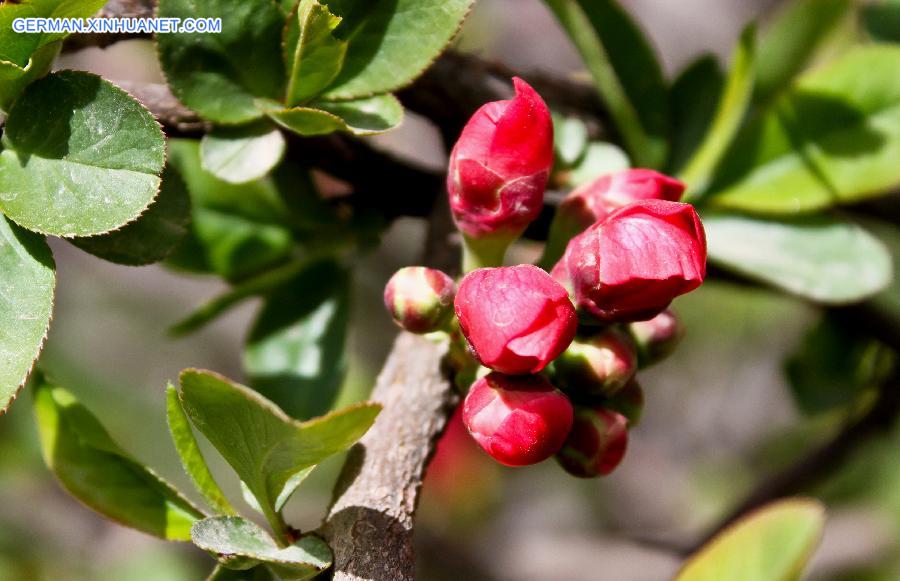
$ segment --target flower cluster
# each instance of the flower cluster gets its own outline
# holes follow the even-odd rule
[[[543,260],[549,271],[532,265],[501,266],[507,248],[540,213],[553,157],[553,137],[549,111],[539,95],[523,81],[515,79],[515,98],[482,106],[467,124],[451,155],[448,182],[451,210],[464,239],[464,275],[457,288],[445,274],[421,267],[402,269],[391,279],[385,293],[385,303],[400,327],[416,333],[447,332],[451,338],[451,362],[468,390],[461,415],[470,434],[487,453],[503,464],[520,467],[555,456],[563,469],[578,477],[606,476],[621,462],[627,446],[628,429],[638,422],[645,400],[635,372],[669,355],[683,333],[679,320],[668,307],[674,298],[698,288],[705,277],[706,245],[703,227],[692,205],[679,202],[685,185],[653,170],[634,169],[603,176],[572,191],[557,209]]]

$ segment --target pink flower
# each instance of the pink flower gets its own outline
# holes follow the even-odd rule
[[[384,297],[385,306],[397,324],[402,328],[413,333],[423,334],[440,329],[452,316],[452,307],[455,291],[455,282],[441,271],[424,267],[406,267],[397,271],[391,278],[385,288]]]
[[[461,230],[471,238],[479,238],[499,232],[514,234],[521,232],[541,211],[544,192],[553,160],[553,129],[549,110],[539,95],[524,81],[514,78],[516,98],[486,104],[475,113],[465,127],[451,154],[447,185],[454,217]]]
[[[577,477],[588,478],[609,474],[620,464],[626,451],[628,439],[628,420],[622,415],[616,412],[598,407],[584,408],[579,407],[575,413],[572,429],[569,436],[561,449],[557,454],[557,459],[566,471]]]
[[[478,360],[486,367],[508,374],[520,374],[535,373],[541,370],[567,348],[574,338],[577,325],[575,310],[568,297],[568,292],[541,269],[531,265],[478,269],[468,274],[460,284],[455,303],[455,309],[461,329]]]
[[[508,466],[520,466],[532,464],[545,460],[558,451],[569,434],[573,419],[573,408],[568,398],[541,376],[509,376],[493,372],[473,384],[463,404],[463,420],[469,432],[479,445],[496,460]]]
[[[599,221],[570,242],[563,257],[565,272],[575,296],[577,307],[604,322],[624,322],[650,319],[666,308],[675,297],[693,290],[702,284],[706,270],[706,245],[704,229],[692,205],[660,200],[647,200],[633,203]],[[553,269],[558,278],[563,275],[560,269]]]

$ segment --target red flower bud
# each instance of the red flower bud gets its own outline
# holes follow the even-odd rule
[[[385,306],[397,324],[402,328],[413,333],[422,334],[440,329],[452,316],[452,307],[455,291],[455,282],[441,271],[424,267],[406,267],[397,271],[391,278],[385,288],[384,295]]]
[[[536,373],[545,367],[568,347],[575,335],[577,324],[575,310],[568,297],[568,293],[544,271],[531,265],[478,269],[468,274],[460,284],[455,303],[455,309],[462,331],[479,361],[486,367],[508,374]]]
[[[565,352],[553,362],[553,382],[568,393],[610,397],[621,390],[633,377],[637,369],[638,360],[634,342],[628,334],[616,328],[610,327],[588,338],[574,340]]]
[[[629,330],[637,345],[640,365],[645,367],[662,360],[671,354],[684,335],[684,329],[679,319],[673,311],[667,309],[650,320],[634,322],[629,325]]]
[[[627,418],[629,427],[632,427],[638,424],[642,416],[645,403],[644,393],[642,388],[636,379],[632,378],[625,387],[610,398],[603,401],[603,406],[608,409],[618,412]]]
[[[510,466],[520,466],[532,464],[545,460],[558,451],[569,434],[573,419],[573,408],[568,398],[541,376],[509,376],[493,372],[473,384],[463,404],[463,421],[472,436],[484,450],[500,463]]]
[[[471,238],[479,238],[499,232],[519,233],[538,216],[542,207],[544,192],[553,160],[553,129],[549,110],[539,95],[524,81],[514,78],[516,98],[486,104],[475,113],[465,127],[451,154],[447,184],[453,216],[461,230]]]
[[[633,203],[611,214],[571,241],[563,258],[565,267],[578,308],[605,322],[624,322],[650,319],[667,307],[674,298],[698,288],[706,275],[706,245],[704,229],[692,205],[660,200],[647,200]]]
[[[577,477],[590,478],[611,473],[620,463],[626,451],[628,438],[627,426],[628,420],[622,415],[616,412],[598,407],[580,408],[576,410],[571,432],[565,443],[557,455],[557,459],[566,471]]]

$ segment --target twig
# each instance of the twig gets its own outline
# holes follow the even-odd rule
[[[351,451],[335,488],[335,499],[320,531],[334,552],[334,580],[339,581],[361,580],[384,581],[406,581],[414,579],[413,522],[426,466],[458,398],[457,392],[439,370],[446,346],[403,332],[397,339],[370,398],[385,406],[373,427]]]

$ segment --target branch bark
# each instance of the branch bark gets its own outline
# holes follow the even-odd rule
[[[377,382],[371,398],[385,406],[374,425],[350,453],[335,488],[335,499],[320,531],[334,551],[334,580],[339,581],[363,580],[382,581],[410,581],[414,579],[415,567],[412,543],[413,523],[426,466],[434,450],[434,446],[458,400],[458,393],[440,371],[446,346],[403,332],[398,338]]]

